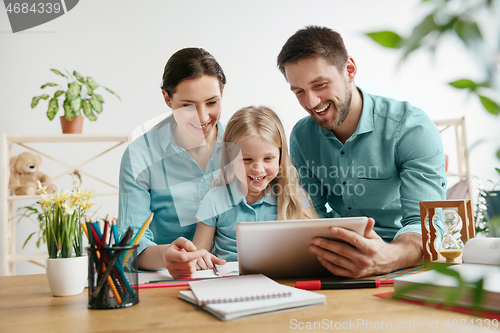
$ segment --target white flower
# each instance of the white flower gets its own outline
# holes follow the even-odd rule
[[[63,205],[66,214],[71,215],[74,213],[75,209],[77,209],[77,205],[75,203],[72,199],[69,198],[65,200]]]
[[[41,195],[47,195],[46,191],[47,187],[48,186],[42,186],[41,182],[38,179],[38,185],[37,183],[38,189],[36,193],[36,194]]]

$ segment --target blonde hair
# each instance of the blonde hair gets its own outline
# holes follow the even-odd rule
[[[270,184],[273,195],[277,196],[278,208],[278,220],[285,220],[311,218],[316,217],[305,214],[301,198],[306,198],[312,208],[309,197],[300,185],[298,174],[290,159],[284,128],[279,118],[274,111],[266,107],[259,107],[249,106],[241,109],[234,113],[227,125],[224,134],[223,141],[226,146],[222,151],[221,175],[213,182],[213,186],[226,186],[234,177],[234,171],[232,167],[231,158],[229,148],[243,138],[250,136],[257,136],[280,149],[279,171],[277,176],[272,180]]]

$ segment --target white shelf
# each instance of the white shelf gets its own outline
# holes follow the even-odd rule
[[[37,252],[35,253],[25,253],[17,254],[9,256],[9,261],[12,262],[18,262],[34,260],[42,260],[48,258],[48,252]]]
[[[35,200],[41,198],[41,196],[39,195],[11,195],[7,196],[7,201],[11,202],[15,201],[26,200]],[[111,191],[107,192],[95,192],[92,197],[105,196],[109,196],[118,195],[119,191]]]
[[[58,135],[8,135],[8,140],[13,143],[19,143],[58,142],[124,142],[128,141],[128,135],[116,135],[108,134],[110,135],[90,134],[60,134]]]
[[[90,177],[102,184],[105,184],[114,189],[111,191],[100,191],[94,193],[94,197],[99,196],[109,196],[118,194],[118,186],[83,171],[79,168],[103,155],[113,150],[120,145],[128,143],[128,135],[98,134],[69,134],[47,135],[8,135],[3,132],[1,141],[2,197],[1,208],[2,230],[2,259],[3,275],[15,275],[15,262],[28,261],[35,263],[34,260],[41,260],[48,257],[47,252],[27,253],[16,253],[15,238],[15,229],[17,224],[15,221],[15,203],[22,200],[36,200],[41,197],[37,195],[21,195],[23,196],[10,195],[8,188],[10,168],[9,161],[13,154],[13,145],[16,144],[30,151],[37,153],[58,163],[65,166],[70,170],[79,170],[82,175]],[[98,154],[86,161],[76,166],[71,165],[64,161],[60,161],[49,155],[24,144],[29,143],[74,143],[76,142],[86,143],[97,142],[116,142],[117,144]],[[52,175],[53,180],[59,178]]]

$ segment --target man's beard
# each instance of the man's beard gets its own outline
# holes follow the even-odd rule
[[[332,131],[343,123],[347,117],[349,112],[352,98],[352,93],[350,89],[346,89],[346,95],[343,103],[337,106],[330,100],[331,106],[334,110],[333,118],[328,119],[324,120],[316,118],[315,119],[321,127],[329,131]]]

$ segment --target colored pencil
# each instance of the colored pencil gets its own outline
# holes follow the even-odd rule
[[[130,245],[130,246],[134,246],[138,244],[141,238],[145,231],[148,227],[152,220],[154,215],[153,211],[149,217],[148,217]],[[122,261],[122,265],[125,266],[133,251],[133,249],[129,250],[128,250]]]

